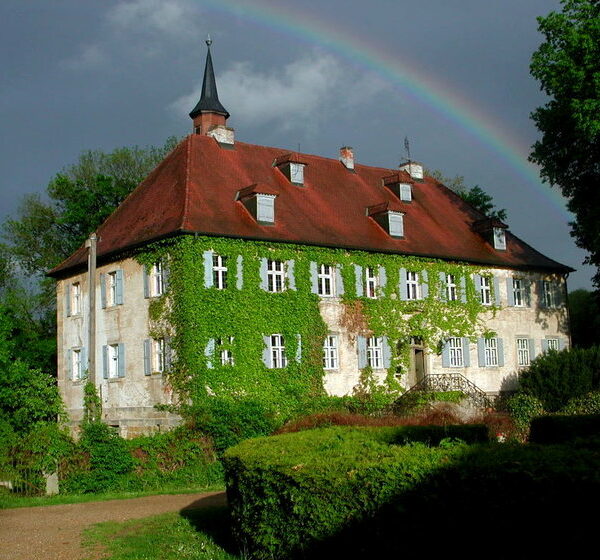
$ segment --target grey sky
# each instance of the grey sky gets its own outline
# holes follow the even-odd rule
[[[413,158],[450,176],[463,175],[468,185],[480,184],[508,212],[510,229],[544,254],[579,270],[570,277],[570,288],[590,287],[591,268],[580,265],[585,253],[576,248],[569,234],[568,217],[551,201],[550,188],[526,180],[517,168],[527,160],[528,148],[538,136],[528,114],[545,100],[528,71],[530,57],[541,41],[535,18],[559,7],[559,0],[423,0],[415,1],[289,0],[266,1],[160,0],[99,1],[63,0],[43,1],[3,0],[0,4],[0,118],[2,134],[0,197],[1,217],[14,213],[23,194],[42,191],[52,176],[86,149],[110,150],[123,145],[162,144],[169,135],[182,136],[192,130],[188,113],[198,99],[205,54],[204,40],[208,31],[213,39],[213,58],[221,100],[231,114],[228,124],[236,129],[236,138],[253,143],[295,149],[335,158],[341,145],[353,145],[358,162],[394,168],[401,160],[405,134],[410,137]],[[361,56],[367,48],[387,59],[404,61],[420,76],[435,81],[434,91],[448,102],[458,98],[464,107],[481,115],[518,151],[517,163],[508,163],[501,150],[452,120],[396,81],[374,57],[365,63]],[[344,43],[359,49],[344,53]]]

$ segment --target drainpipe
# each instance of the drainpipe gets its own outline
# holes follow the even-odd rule
[[[92,233],[86,242],[86,246],[89,250],[88,257],[88,308],[89,312],[88,329],[88,380],[96,387],[96,292],[96,284],[95,280],[96,276],[96,252],[97,238],[95,233]]]

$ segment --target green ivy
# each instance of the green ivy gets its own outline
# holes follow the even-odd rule
[[[340,265],[345,291],[341,298],[349,331],[367,336],[385,336],[399,344],[392,344],[392,361],[384,384],[378,388],[390,401],[403,391],[394,376],[399,369],[406,371],[409,362],[411,337],[418,337],[431,348],[440,349],[444,339],[450,336],[464,337],[489,336],[481,319],[482,312],[496,311],[496,307],[482,306],[471,278],[472,273],[482,274],[482,270],[472,266],[407,256],[285,244],[201,236],[184,236],[154,244],[136,258],[146,266],[161,259],[169,269],[169,288],[166,295],[152,300],[150,306],[151,334],[155,337],[169,336],[174,353],[170,381],[179,398],[181,413],[204,408],[213,396],[231,400],[250,399],[260,402],[283,420],[302,408],[306,400],[324,396],[323,341],[328,331],[319,311],[319,296],[311,293],[310,262]],[[294,260],[295,290],[289,288],[281,293],[268,293],[261,289],[260,268],[261,258],[285,261]],[[385,267],[387,279],[378,299],[357,296],[354,265],[365,267]],[[401,301],[398,289],[400,268],[428,274],[428,297],[417,301]],[[226,289],[204,288],[204,253],[207,249],[228,258],[228,279]],[[288,366],[280,369],[268,369],[262,362],[264,345],[263,336],[278,333],[284,336]],[[445,288],[440,278],[441,272],[456,275],[458,301],[444,301]],[[218,354],[220,349],[231,349],[236,365],[221,365]],[[357,391],[375,387],[370,371],[363,371]],[[243,288],[236,288],[237,262],[238,254],[243,257]],[[210,339],[222,339],[222,346],[216,347],[212,356],[205,354]],[[301,362],[295,361],[299,334],[301,342]],[[467,279],[464,285],[466,301],[462,301],[460,278]]]

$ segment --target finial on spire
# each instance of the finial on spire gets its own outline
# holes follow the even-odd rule
[[[210,35],[211,34],[207,34],[206,44],[210,49],[211,43],[212,45],[212,41]]]

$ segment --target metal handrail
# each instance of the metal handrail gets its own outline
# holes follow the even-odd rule
[[[429,374],[412,387],[400,397],[396,403],[399,403],[409,395],[416,393],[430,393],[456,391],[462,392],[472,403],[476,407],[481,409],[492,408],[493,404],[484,391],[460,373],[451,373]]]

